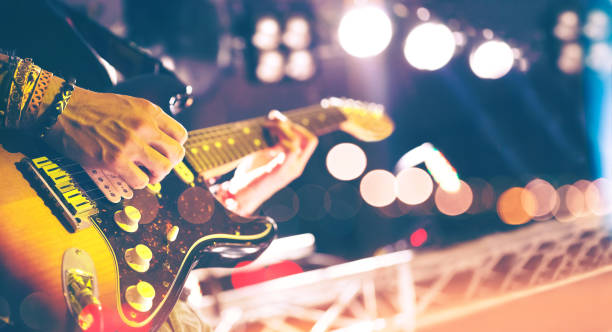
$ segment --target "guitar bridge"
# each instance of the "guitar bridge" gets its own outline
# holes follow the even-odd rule
[[[45,156],[32,159],[24,158],[22,161],[35,176],[37,180],[41,183],[43,188],[60,209],[62,213],[74,231],[80,230],[90,226],[90,218],[98,213],[95,203],[89,199],[82,188],[79,187],[68,172]]]

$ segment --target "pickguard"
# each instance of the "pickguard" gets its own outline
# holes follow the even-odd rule
[[[134,191],[132,198],[115,203],[108,201],[83,170],[63,168],[61,162],[55,162],[61,171],[71,175],[70,182],[84,199],[92,205],[96,213],[88,215],[89,222],[105,240],[115,259],[117,280],[116,286],[119,315],[127,326],[140,327],[149,324],[156,325],[165,318],[177,299],[188,273],[199,260],[205,260],[207,266],[233,266],[243,259],[249,259],[263,251],[275,235],[276,226],[270,218],[243,218],[228,211],[214,197],[203,183],[184,181],[184,167],[180,176],[174,172],[167,176],[160,185]],[[135,286],[143,281],[151,285],[155,293],[149,310],[136,310],[128,301],[126,295],[130,286]],[[153,255],[145,272],[138,272],[127,263],[126,252],[139,245],[145,245]],[[117,225],[115,214],[128,206],[135,208],[140,212],[139,228],[131,234]],[[41,188],[51,188],[55,183],[47,183],[43,186],[38,186],[39,195],[46,201],[57,200],[58,195],[52,195]],[[173,228],[179,227],[175,238],[167,236]],[[51,178],[41,177],[38,182],[53,182]]]

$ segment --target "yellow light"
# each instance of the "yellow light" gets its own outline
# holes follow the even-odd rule
[[[365,6],[352,9],[344,14],[340,22],[338,30],[338,37],[341,47],[348,53],[353,56],[362,58],[376,56],[386,49],[391,40],[392,34],[392,24],[390,19],[386,12],[380,8],[375,6]]]
[[[373,170],[367,173],[362,179],[360,185],[360,193],[365,202],[372,206],[379,207],[387,206],[395,200],[397,183],[395,176],[391,173],[385,170]]]
[[[429,198],[433,190],[433,181],[427,172],[419,168],[412,167],[402,170],[397,176],[397,180],[398,190],[397,195],[399,200],[408,205],[414,205],[421,204]]]
[[[469,209],[473,201],[473,193],[469,185],[463,181],[459,180],[460,184],[459,189],[453,192],[446,191],[442,187],[438,187],[434,197],[436,205],[439,211],[447,215],[452,216],[460,215]]]
[[[499,197],[497,205],[497,211],[500,218],[504,223],[511,225],[520,225],[528,222],[533,216],[536,209],[536,200],[532,193],[520,187],[514,187],[507,190]]]
[[[404,55],[407,61],[414,67],[418,69],[431,71],[439,69],[446,65],[451,59],[454,54],[456,45],[455,38],[451,30],[443,24],[437,23],[424,23],[414,28],[407,36],[404,46]]]

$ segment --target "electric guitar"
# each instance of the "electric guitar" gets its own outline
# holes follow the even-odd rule
[[[225,209],[212,195],[203,179],[222,174],[233,168],[245,156],[274,144],[261,126],[266,119],[262,117],[193,131],[189,133],[185,159],[160,184],[133,191],[118,178],[102,170],[84,169],[67,159],[55,156],[47,146],[5,132],[0,139],[0,301],[0,320],[6,322],[9,330],[71,331],[80,329],[90,331],[145,331],[157,329],[167,317],[179,296],[188,273],[195,265],[211,267],[234,267],[239,261],[256,259],[275,236],[276,224],[268,217],[241,217]],[[393,124],[379,106],[330,97],[317,105],[285,112],[291,120],[320,135],[336,130],[343,130],[365,141],[376,141],[387,137],[393,130]]]

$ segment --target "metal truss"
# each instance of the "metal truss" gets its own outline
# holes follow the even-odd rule
[[[316,331],[411,331],[419,327],[438,323],[510,299],[507,295],[527,294],[588,273],[609,268],[612,262],[611,238],[606,228],[602,227],[598,219],[585,219],[567,223],[552,221],[535,223],[512,232],[490,235],[478,240],[444,249],[414,254],[408,250],[364,259],[310,271],[235,290],[215,291],[203,296],[194,292],[189,301],[203,319],[214,326],[214,332],[235,331]],[[196,279],[209,285],[218,284],[220,275],[197,270]],[[220,287],[206,287],[213,290]]]

